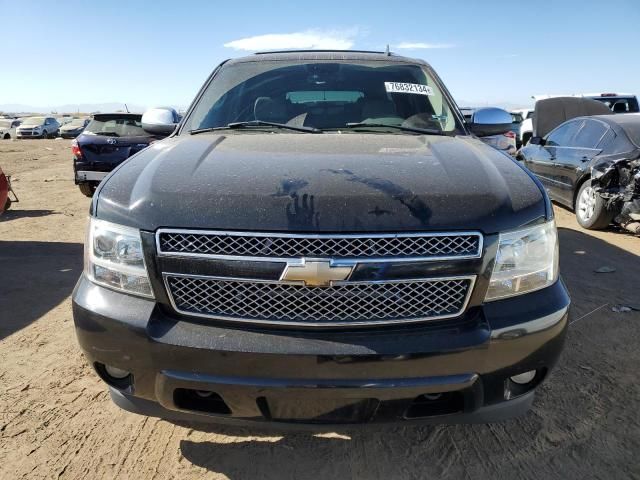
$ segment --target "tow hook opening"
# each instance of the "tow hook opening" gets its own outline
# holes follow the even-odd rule
[[[213,414],[217,414],[226,415],[231,414],[231,410],[219,394],[215,392],[206,390],[199,390],[183,388],[178,388],[174,390],[174,404],[181,409],[196,411]]]
[[[424,394],[416,397],[408,408],[405,415],[406,418],[416,418],[452,414],[464,411],[464,396],[462,392],[455,391],[453,392],[445,392]]]

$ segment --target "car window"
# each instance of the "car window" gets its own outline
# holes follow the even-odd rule
[[[184,130],[224,127],[230,123],[258,120],[280,123],[288,123],[324,129],[340,129],[360,122],[431,129],[447,132],[462,130],[452,107],[428,68],[422,65],[397,62],[345,60],[310,61],[276,61],[242,62],[223,66],[205,90],[184,125]]]
[[[605,104],[615,113],[636,113],[640,111],[639,105],[636,97],[608,97],[590,97]]]
[[[142,129],[141,121],[139,118],[127,117],[112,117],[104,117],[94,118],[87,126],[83,133],[111,136],[149,136],[149,134]]]
[[[596,147],[601,150],[605,151],[614,146],[614,142],[617,136],[612,128],[608,128],[605,134]]]
[[[564,123],[551,132],[547,137],[546,145],[551,146],[570,146],[572,141],[582,124],[582,119],[577,121],[572,121]]]
[[[526,118],[528,119],[533,118],[534,114],[534,111],[529,111]]]
[[[585,120],[582,126],[573,139],[571,147],[572,146],[587,148],[595,148],[600,142],[602,138],[608,129],[608,126],[601,122],[594,120]]]
[[[523,118],[521,114],[517,113],[511,113],[512,121],[512,123],[521,123],[523,120]]]

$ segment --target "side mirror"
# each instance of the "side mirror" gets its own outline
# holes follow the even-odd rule
[[[177,113],[174,108],[167,107],[151,108],[143,114],[141,122],[143,129],[149,133],[162,136],[168,136],[175,130],[179,122]]]
[[[544,146],[546,142],[545,142],[544,138],[543,138],[539,136],[535,136],[531,138],[529,142],[531,145],[535,145]]]
[[[469,126],[472,132],[477,136],[482,137],[503,134],[511,130],[512,126],[512,117],[508,112],[502,109],[493,107],[477,109],[473,114]]]

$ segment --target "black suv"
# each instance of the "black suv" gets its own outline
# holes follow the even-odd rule
[[[435,72],[423,61],[377,52],[276,52],[227,61],[214,70],[177,128],[166,111],[152,110],[141,121],[149,133],[174,133],[125,161],[100,184],[92,201],[85,254],[85,270],[73,293],[73,312],[79,343],[118,405],[130,411],[177,420],[335,424],[394,421],[489,422],[523,414],[531,405],[535,388],[547,377],[562,350],[570,300],[558,273],[558,246],[552,208],[541,184],[517,162],[473,136],[498,134],[511,128],[510,114],[494,109],[477,111],[468,125]]]

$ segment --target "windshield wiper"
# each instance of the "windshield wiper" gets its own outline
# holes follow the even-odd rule
[[[230,123],[222,127],[213,127],[190,130],[189,133],[193,135],[196,134],[227,129],[238,129],[257,126],[258,127],[262,126],[279,128],[303,132],[310,133],[322,133],[322,130],[314,127],[289,125],[280,123],[257,120],[250,120],[252,121],[234,122]]]
[[[97,135],[106,136],[113,136],[118,137],[119,135],[115,132],[90,132]]]
[[[346,127],[352,129],[367,127],[384,128],[390,128],[399,130],[404,131],[424,134],[443,135],[447,135],[446,133],[440,130],[432,129],[425,129],[416,127],[412,127],[400,125],[386,124],[378,123],[358,122],[360,123],[347,123]]]

